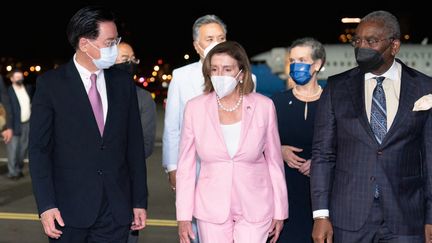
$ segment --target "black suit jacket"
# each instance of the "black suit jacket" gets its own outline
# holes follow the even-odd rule
[[[104,70],[106,84],[108,104],[108,110],[103,137],[100,136],[99,132],[85,88],[72,59],[68,64],[47,72],[39,77],[37,81],[36,91],[33,100],[30,127],[29,163],[34,193],[38,207],[39,213],[55,207],[59,208],[66,225],[77,227],[87,227],[93,224],[98,214],[102,198],[107,199],[112,213],[117,222],[121,224],[130,224],[132,219],[132,208],[147,208],[147,198],[146,166],[144,157],[143,142],[135,86],[129,75],[116,69],[110,69]]]
[[[14,135],[19,136],[21,135],[21,106],[20,106],[18,98],[12,85],[11,84],[8,88],[8,94],[10,102],[11,110],[10,119],[12,120],[11,124],[12,126],[8,128],[12,128],[13,132]],[[33,94],[33,90],[31,86],[27,85],[26,84],[25,88],[28,95],[31,101]]]
[[[386,223],[393,233],[402,235],[423,234],[425,223],[432,224],[432,119],[431,111],[412,111],[416,100],[425,95],[432,93],[432,79],[425,75],[402,64],[399,106],[393,122],[381,145],[376,142],[365,111],[364,90],[364,74],[357,68],[328,78],[328,84],[319,102],[315,124],[311,170],[311,193],[313,210],[324,209],[329,209],[331,220],[334,226],[347,230],[355,231],[360,229],[367,219],[374,197],[374,187],[377,182],[380,188],[380,201]]]

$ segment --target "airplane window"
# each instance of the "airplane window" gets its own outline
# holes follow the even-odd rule
[[[347,66],[351,67],[350,66],[352,65],[350,61],[348,61]]]
[[[428,61],[424,64],[428,67],[430,66],[430,63]]]
[[[333,65],[336,66],[337,66],[337,61],[334,61]]]
[[[415,67],[416,66],[416,62],[414,60],[412,63],[412,67]]]
[[[340,62],[340,66],[343,67],[344,66],[344,62]]]

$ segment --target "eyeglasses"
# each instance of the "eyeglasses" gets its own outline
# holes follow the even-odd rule
[[[129,58],[126,57],[122,59],[122,62],[124,62],[138,64],[140,63],[140,59],[138,59],[134,56],[133,56]]]
[[[379,42],[386,40],[391,40],[392,42],[394,38],[390,37],[391,38],[379,39],[373,38],[363,39],[355,37],[351,39],[350,44],[354,47],[358,47],[363,43],[361,42],[365,41],[367,45],[368,46],[373,48],[378,46]]]
[[[107,47],[111,47],[115,45],[118,45],[120,43],[121,39],[121,37],[117,37],[117,38],[108,41],[108,40],[104,42],[104,45]]]

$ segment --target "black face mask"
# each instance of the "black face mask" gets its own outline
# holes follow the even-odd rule
[[[23,79],[19,79],[18,81],[17,79],[15,83],[18,85],[22,85],[24,82],[24,80]]]
[[[355,54],[356,60],[360,69],[364,72],[371,72],[378,69],[379,68],[384,64],[384,60],[381,53],[373,49],[367,48],[355,48]]]
[[[125,63],[121,63],[113,65],[114,67],[125,71],[131,74],[132,75],[136,74],[137,68],[137,64],[130,62],[123,62]]]

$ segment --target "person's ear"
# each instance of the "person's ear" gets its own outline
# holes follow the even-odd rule
[[[83,37],[82,36],[79,40],[78,45],[78,49],[82,51],[83,52],[87,52],[88,48],[88,44],[89,44],[87,39]]]

